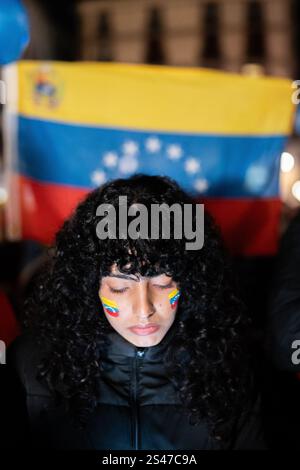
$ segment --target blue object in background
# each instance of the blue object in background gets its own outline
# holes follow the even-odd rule
[[[296,110],[294,125],[294,130],[297,136],[300,136],[300,106],[298,103]]]
[[[20,0],[0,0],[0,65],[2,65],[18,60],[22,54],[29,41],[29,25],[26,11]]]

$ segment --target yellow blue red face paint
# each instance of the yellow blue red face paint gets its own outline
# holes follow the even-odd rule
[[[116,302],[115,302],[104,297],[101,297],[101,302],[102,300],[103,307],[106,313],[110,315],[110,316],[117,317],[119,316],[119,309]]]
[[[180,291],[176,288],[168,295],[171,306],[172,310],[173,309],[177,306],[179,299],[180,295]]]

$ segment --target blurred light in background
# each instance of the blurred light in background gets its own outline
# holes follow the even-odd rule
[[[285,173],[291,172],[294,167],[295,163],[295,160],[292,154],[288,152],[283,152],[281,156],[281,171]]]
[[[5,204],[6,203],[8,199],[8,195],[7,191],[4,187],[0,186],[0,206]]]
[[[300,202],[300,180],[299,180],[295,182],[292,187],[292,193],[296,200]]]
[[[289,140],[286,150],[282,153],[280,163],[280,183],[281,197],[283,201],[286,205],[292,209],[299,207],[300,199],[300,190],[299,186],[300,178],[300,141],[298,137],[294,137]]]
[[[263,76],[265,73],[264,66],[260,64],[252,63],[245,63],[241,68],[241,73],[246,75],[256,77]]]

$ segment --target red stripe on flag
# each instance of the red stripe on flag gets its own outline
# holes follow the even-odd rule
[[[278,247],[280,214],[282,203],[278,198],[260,199],[238,199],[208,198],[197,201],[204,203],[206,208],[212,215],[220,226],[227,246],[233,255],[272,255],[276,253]],[[77,205],[87,194],[89,190],[74,188],[76,187],[58,185],[50,183],[42,183],[20,175],[22,225],[23,223],[22,234],[23,238],[36,240],[46,244],[52,243],[55,234],[65,219],[75,209]]]
[[[282,205],[281,200],[277,198],[263,199],[206,199],[199,201],[204,203],[206,209],[215,219],[221,228],[226,245],[231,253],[235,255],[245,255],[249,256],[268,255],[273,255],[277,252],[278,246],[280,217]]]
[[[52,244],[56,232],[60,227],[65,219],[69,216],[76,207],[80,200],[84,198],[89,191],[72,187],[58,185],[50,183],[45,184],[23,176],[19,176],[20,183],[21,205],[22,231],[22,238],[34,240],[47,244]]]

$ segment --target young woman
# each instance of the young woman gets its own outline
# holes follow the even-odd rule
[[[163,239],[161,227],[158,238],[127,237],[99,239],[99,220],[97,208],[102,204],[111,204],[118,212],[119,196],[126,196],[128,205],[144,204],[150,210],[153,204],[180,205],[195,204],[176,183],[165,177],[137,175],[131,178],[115,180],[93,191],[79,205],[57,234],[53,254],[37,283],[33,295],[26,303],[25,331],[13,344],[8,353],[8,367],[15,382],[20,381],[20,397],[14,399],[14,408],[19,405],[19,416],[29,415],[26,446],[71,449],[145,449],[150,450],[256,448],[261,446],[258,403],[253,385],[247,338],[248,323],[242,304],[233,292],[230,270],[218,230],[209,215],[205,213],[204,244],[201,249],[188,250],[185,237],[176,238],[171,226],[170,239]],[[27,423],[9,424],[14,430],[11,446],[21,445]],[[198,223],[194,212],[194,224]]]

